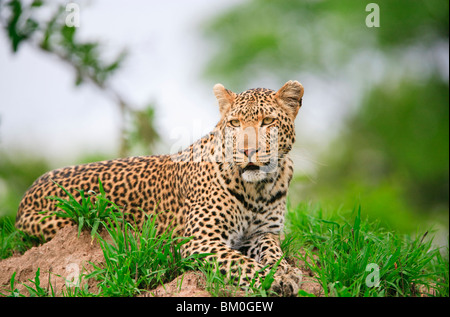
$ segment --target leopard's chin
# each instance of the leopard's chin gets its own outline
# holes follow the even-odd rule
[[[246,182],[252,183],[264,181],[267,181],[270,176],[274,173],[273,164],[268,163],[261,165],[257,165],[253,163],[250,163],[245,166],[246,167],[240,168],[241,174],[242,179]]]
[[[262,181],[266,179],[268,174],[259,170],[244,170],[241,175],[243,180],[246,182],[253,183]]]

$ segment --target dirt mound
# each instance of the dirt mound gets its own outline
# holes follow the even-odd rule
[[[80,281],[78,277],[83,273],[89,272],[92,267],[89,261],[98,264],[104,261],[103,252],[98,242],[92,239],[89,232],[83,231],[78,238],[77,226],[67,226],[58,232],[52,240],[40,246],[31,248],[22,255],[8,258],[0,261],[0,293],[7,293],[10,289],[10,282],[12,275],[16,271],[15,286],[24,296],[29,294],[26,288],[22,283],[32,286],[31,280],[35,280],[36,272],[40,268],[40,286],[45,289],[49,289],[49,279],[54,292],[59,297],[68,286],[73,286]],[[211,295],[205,289],[205,283],[201,274],[194,272],[189,272],[168,283],[146,293],[142,296],[173,297],[206,297]],[[308,293],[321,296],[321,287],[312,276],[311,272],[305,271],[303,263],[296,263],[304,272],[302,289]],[[89,292],[96,292],[95,281],[88,280]]]
[[[189,272],[179,277],[169,283],[160,286],[155,289],[141,295],[141,297],[208,297],[212,296],[205,290],[205,280],[198,272]],[[304,271],[303,282],[301,288],[304,292],[318,297],[323,295],[322,286],[311,276],[309,271]],[[233,291],[227,292],[223,289],[223,295],[218,296],[244,296],[244,291]]]
[[[20,256],[14,256],[0,261],[0,287],[3,293],[5,289],[10,289],[10,280],[13,273],[16,272],[15,280],[16,286],[21,294],[28,295],[26,289],[21,283],[31,284],[28,279],[34,280],[38,268],[40,268],[40,287],[47,289],[49,285],[49,279],[55,293],[60,295],[65,285],[72,286],[78,282],[78,277],[83,273],[89,270],[90,266],[89,262],[99,263],[104,261],[103,253],[98,242],[92,240],[89,232],[82,231],[78,238],[77,228],[73,226],[68,226],[60,230],[56,236],[50,241],[37,247],[33,247]]]
[[[163,285],[158,286],[156,289],[152,290],[147,293],[141,295],[141,297],[208,297],[212,296],[204,289],[204,279],[199,273],[193,272],[188,272],[183,275],[178,277],[172,281]]]

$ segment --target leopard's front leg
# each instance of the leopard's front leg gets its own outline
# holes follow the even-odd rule
[[[298,293],[302,279],[302,274],[301,270],[288,264],[281,249],[279,235],[274,233],[265,233],[251,237],[245,244],[249,247],[246,248],[248,256],[254,259],[264,266],[271,268],[278,264],[274,277],[275,279],[271,287],[275,292],[288,296],[294,296]]]
[[[264,271],[264,266],[252,259],[231,248],[224,243],[219,241],[212,241],[194,238],[187,243],[186,244],[183,249],[183,256],[189,256],[187,255],[210,253],[205,259],[212,263],[216,262],[221,273],[225,276],[227,280],[231,280],[235,285],[244,286],[249,286],[252,281],[258,273],[258,277],[264,277],[267,272]],[[259,281],[256,280],[254,285],[259,285]]]
[[[232,248],[227,242],[227,233],[224,229],[228,221],[219,215],[213,216],[211,211],[206,207],[199,205],[191,205],[189,214],[184,226],[184,237],[191,237],[191,240],[183,246],[183,257],[195,254],[199,254],[212,253],[205,258],[211,262],[216,261],[222,274],[228,278],[241,286],[249,286],[251,282],[256,276],[263,277],[267,274],[268,270],[264,270],[264,266],[253,259]],[[255,283],[256,287],[259,283],[258,280]]]
[[[230,228],[232,220],[228,218],[224,218],[218,213],[213,213],[208,206],[198,204],[190,205],[190,211],[185,223],[184,234],[187,237],[192,237],[190,241],[184,245],[183,252],[183,256],[197,254],[212,253],[206,259],[216,261],[220,268],[221,273],[235,282],[239,281],[239,286],[249,286],[252,281],[254,286],[258,287],[270,271],[270,269],[282,256],[281,250],[276,241],[276,235],[272,234],[263,235],[259,240],[254,242],[259,246],[260,259],[253,258],[246,253],[244,254],[240,251],[232,248],[228,242],[228,236],[229,232],[224,228]],[[272,285],[272,290],[281,295],[288,296],[296,295],[301,275],[297,272],[291,272],[290,267],[284,259],[280,265],[280,269],[275,275],[275,280]]]

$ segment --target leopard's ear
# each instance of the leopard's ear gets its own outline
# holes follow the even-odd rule
[[[293,81],[291,80],[284,84],[282,88],[277,91],[276,95],[276,99],[279,105],[283,106],[289,114],[291,114],[295,118],[302,104],[302,98],[304,93],[304,89],[302,85],[297,81]]]
[[[230,110],[235,99],[236,95],[235,93],[227,89],[221,84],[216,84],[213,89],[213,91],[218,101],[220,113],[221,113],[222,117]]]

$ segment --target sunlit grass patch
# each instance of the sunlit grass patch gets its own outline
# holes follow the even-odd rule
[[[303,252],[293,253],[291,244],[290,255],[302,259],[316,275],[323,287],[326,296],[448,296],[448,247],[442,249],[432,246],[433,238],[428,232],[419,234],[414,237],[406,235],[400,235],[382,228],[377,224],[368,222],[364,217],[360,207],[356,208],[350,215],[343,216],[336,215],[332,216],[326,215],[320,207],[316,207],[306,204],[299,204],[296,208],[292,208],[288,214],[288,227],[289,235],[297,248],[302,248]]]

